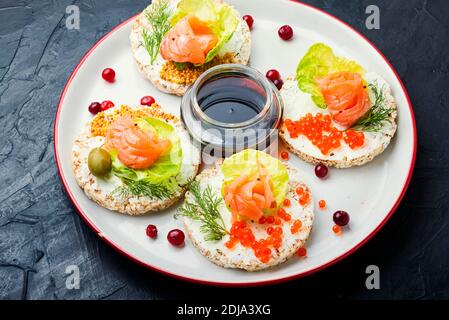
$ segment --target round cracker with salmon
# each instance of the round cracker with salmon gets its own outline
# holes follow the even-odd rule
[[[285,143],[289,150],[305,161],[315,164],[319,163],[340,168],[345,168],[362,165],[371,161],[385,150],[390,143],[397,129],[397,107],[390,85],[379,75],[373,72],[365,73],[361,67],[354,61],[335,56],[330,48],[323,44],[315,44],[309,51],[299,64],[297,75],[286,80],[281,90],[284,104],[283,122],[280,129],[280,136]],[[327,74],[313,75],[316,63],[328,67]],[[331,129],[321,130],[320,123],[324,121],[329,120]],[[332,57],[335,61],[321,61],[322,57]],[[330,130],[336,131],[334,136],[330,135]]]
[[[196,176],[200,162],[200,150],[192,143],[188,133],[178,118],[170,114],[165,113],[156,103],[150,107],[142,106],[132,108],[127,106],[115,107],[99,113],[90,121],[86,125],[84,130],[74,141],[72,151],[72,167],[77,182],[89,198],[104,208],[130,215],[140,215],[151,212],[163,210],[178,202],[184,195],[187,183]],[[129,117],[137,121],[136,119],[152,119],[153,123],[166,124],[163,130],[172,130],[172,136],[176,137],[177,154],[182,154],[182,159],[178,159],[172,163],[170,159],[162,156],[146,169],[134,169],[126,167],[120,160],[119,156],[113,161],[111,172],[104,176],[97,176],[92,173],[88,161],[90,152],[97,147],[106,150],[108,130],[111,126],[123,117]],[[175,163],[177,167],[171,176],[164,177],[166,170]],[[174,143],[169,152],[174,152]],[[163,185],[163,189],[156,187]],[[156,186],[155,190],[150,188]]]
[[[196,0],[155,0],[137,17],[132,26],[130,37],[132,52],[138,68],[145,78],[149,79],[156,88],[164,92],[180,96],[184,95],[188,88],[203,72],[212,67],[221,64],[231,63],[247,65],[249,61],[251,50],[251,34],[248,26],[236,9],[220,0],[207,0],[200,2]],[[196,7],[198,12],[183,12],[183,7],[187,8]],[[214,17],[224,16],[227,20],[219,21]],[[196,50],[200,44],[202,44],[200,50]],[[205,23],[204,19],[212,20]],[[165,25],[159,21],[166,21]],[[186,37],[190,41],[185,41]]]
[[[308,188],[298,170],[286,164],[285,169],[288,174],[285,197],[290,203],[289,207],[284,207],[285,212],[290,216],[281,218],[276,214],[263,216],[265,221],[259,220],[244,219],[246,227],[250,229],[256,241],[271,241],[267,230],[278,228],[282,229],[282,236],[280,245],[274,247],[272,243],[267,246],[270,252],[270,257],[266,260],[257,254],[252,245],[241,242],[233,243],[231,248],[229,244],[235,223],[232,209],[222,196],[223,184],[225,179],[222,169],[223,162],[220,160],[211,168],[206,169],[197,176],[196,180],[202,193],[208,189],[221,202],[217,208],[227,233],[219,240],[209,240],[202,221],[184,215],[183,219],[186,231],[191,241],[201,254],[214,263],[222,267],[242,269],[248,271],[256,271],[279,265],[295,255],[299,248],[304,247],[311,232],[314,218],[313,209],[313,202]],[[195,203],[195,192],[187,191],[185,202]],[[304,202],[296,191],[299,187],[309,197]],[[274,223],[266,222],[270,216],[274,219]]]

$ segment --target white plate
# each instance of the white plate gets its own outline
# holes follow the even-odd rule
[[[328,180],[322,181],[314,176],[313,167],[291,155],[290,162],[302,170],[311,188],[314,199],[326,199],[329,209],[315,212],[316,218],[312,235],[308,242],[308,257],[304,259],[294,258],[279,267],[265,271],[251,273],[221,268],[213,264],[196,251],[187,239],[185,248],[175,248],[166,241],[165,236],[170,229],[182,226],[172,217],[176,209],[140,217],[131,217],[108,211],[91,202],[77,185],[71,169],[71,149],[73,140],[91,116],[86,108],[90,102],[109,99],[118,104],[137,104],[143,95],[152,95],[169,112],[179,114],[180,98],[160,93],[139,73],[133,59],[128,39],[133,18],[122,23],[103,38],[86,54],[69,79],[61,97],[55,121],[55,153],[60,175],[69,196],[85,221],[105,240],[122,253],[139,263],[175,277],[198,282],[221,285],[266,284],[303,276],[322,269],[345,257],[357,249],[376,233],[388,219],[399,203],[408,185],[413,169],[416,146],[416,131],[412,108],[404,87],[394,71],[381,53],[359,34],[337,19],[316,9],[297,2],[278,0],[230,0],[242,14],[251,14],[255,19],[251,65],[263,72],[272,68],[278,69],[284,77],[294,72],[299,61],[311,44],[320,41],[329,44],[338,54],[355,59],[369,71],[376,71],[389,82],[396,98],[399,112],[399,126],[397,134],[386,151],[372,162],[362,167],[343,170],[331,169]],[[351,221],[342,236],[335,236],[332,231],[332,212],[339,209],[350,212]],[[283,42],[277,35],[278,28],[286,23],[294,27],[295,35],[293,41]],[[102,80],[100,74],[104,67],[113,67],[118,75],[113,85]],[[159,236],[157,240],[147,239],[144,228],[150,223],[158,225]]]

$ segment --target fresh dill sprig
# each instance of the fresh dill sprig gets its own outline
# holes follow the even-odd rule
[[[134,180],[123,176],[119,178],[123,181],[123,185],[118,187],[112,191],[111,195],[120,197],[123,199],[129,198],[131,196],[138,197],[142,197],[146,196],[152,199],[159,199],[161,200],[170,197],[172,193],[170,192],[169,188],[164,185],[151,183],[147,180],[143,179],[139,180]]]
[[[357,130],[372,132],[376,132],[380,130],[383,126],[383,122],[387,120],[389,116],[394,110],[386,105],[385,100],[385,96],[384,87],[380,88],[374,83],[371,83],[367,85],[372,91],[374,95],[375,100],[373,105],[364,116],[357,121],[353,128]]]
[[[193,196],[193,203],[186,200],[176,215],[176,217],[180,216],[187,217],[193,220],[199,221],[202,223],[200,228],[201,232],[205,234],[205,240],[210,241],[214,240],[217,241],[222,239],[228,232],[226,229],[225,225],[218,208],[222,201],[220,197],[214,194],[210,186],[209,186],[202,192],[198,181],[192,181],[189,185],[189,191]]]
[[[169,20],[170,14],[168,7],[168,0],[155,0],[151,6],[145,12],[146,17],[150,24],[151,30],[148,31],[144,29],[142,34],[143,40],[141,45],[144,46],[150,56],[151,60],[151,64],[153,64],[159,52],[160,45],[165,34],[171,29],[171,25]]]

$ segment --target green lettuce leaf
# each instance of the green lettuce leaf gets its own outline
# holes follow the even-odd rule
[[[239,20],[234,9],[230,6],[226,4],[217,4],[212,0],[181,0],[178,4],[177,8],[171,19],[171,23],[173,26],[180,20],[186,16],[190,15],[194,15],[208,25],[218,38],[216,46],[209,51],[206,57],[205,63],[211,61],[219,52],[222,48],[231,38],[238,25]]]
[[[152,183],[163,183],[168,182],[169,179],[176,176],[180,171],[182,163],[182,150],[180,140],[173,127],[165,122],[155,118],[148,117],[137,121],[139,127],[145,130],[153,130],[162,138],[171,140],[172,146],[170,151],[160,157],[152,166],[147,169],[141,170],[135,170],[127,167],[121,163],[117,156],[117,152],[111,150],[112,165],[114,174],[119,177],[123,177],[135,180],[145,179]]]
[[[315,80],[316,77],[323,77],[338,72],[345,71],[359,73],[363,75],[364,71],[362,67],[355,61],[341,57],[336,56],[330,47],[322,43],[316,43],[310,47],[306,54],[299,63],[296,72],[296,78],[299,88],[304,92],[311,94],[313,100],[318,107],[322,108],[326,108],[326,104]]]
[[[277,159],[272,157],[266,153],[251,149],[247,149],[232,156],[224,160],[221,168],[224,178],[223,187],[231,183],[237,178],[243,174],[252,175],[256,176],[258,173],[258,163],[262,164],[269,174],[272,183],[274,196],[277,205],[280,206],[285,198],[287,192],[289,176],[286,167]]]

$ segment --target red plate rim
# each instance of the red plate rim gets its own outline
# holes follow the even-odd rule
[[[391,217],[397,208],[405,194],[410,182],[412,176],[416,158],[417,142],[417,131],[415,118],[411,101],[403,83],[396,71],[388,60],[378,48],[368,40],[365,36],[348,24],[336,17],[322,10],[311,5],[300,2],[297,0],[289,0],[295,3],[319,12],[344,25],[365,40],[382,57],[394,74],[400,84],[404,95],[405,95],[412,119],[413,135],[413,149],[412,160],[410,164],[408,175],[400,195],[387,215],[383,220],[371,233],[355,246],[343,254],[327,262],[308,271],[277,279],[260,281],[236,283],[217,282],[194,279],[178,275],[146,263],[129,253],[125,251],[111,240],[102,235],[100,230],[96,227],[86,214],[80,207],[71,191],[63,174],[58,152],[58,126],[61,107],[66,93],[71,83],[78,71],[85,61],[96,48],[100,44],[112,34],[137,16],[137,14],[129,18],[115,27],[98,41],[83,57],[71,74],[61,94],[56,112],[54,127],[54,152],[59,175],[67,194],[80,215],[92,230],[93,230],[108,244],[123,255],[140,265],[174,278],[191,282],[216,286],[230,287],[253,286],[260,286],[280,283],[304,277],[325,269],[349,256],[361,247],[380,231],[380,230]]]

